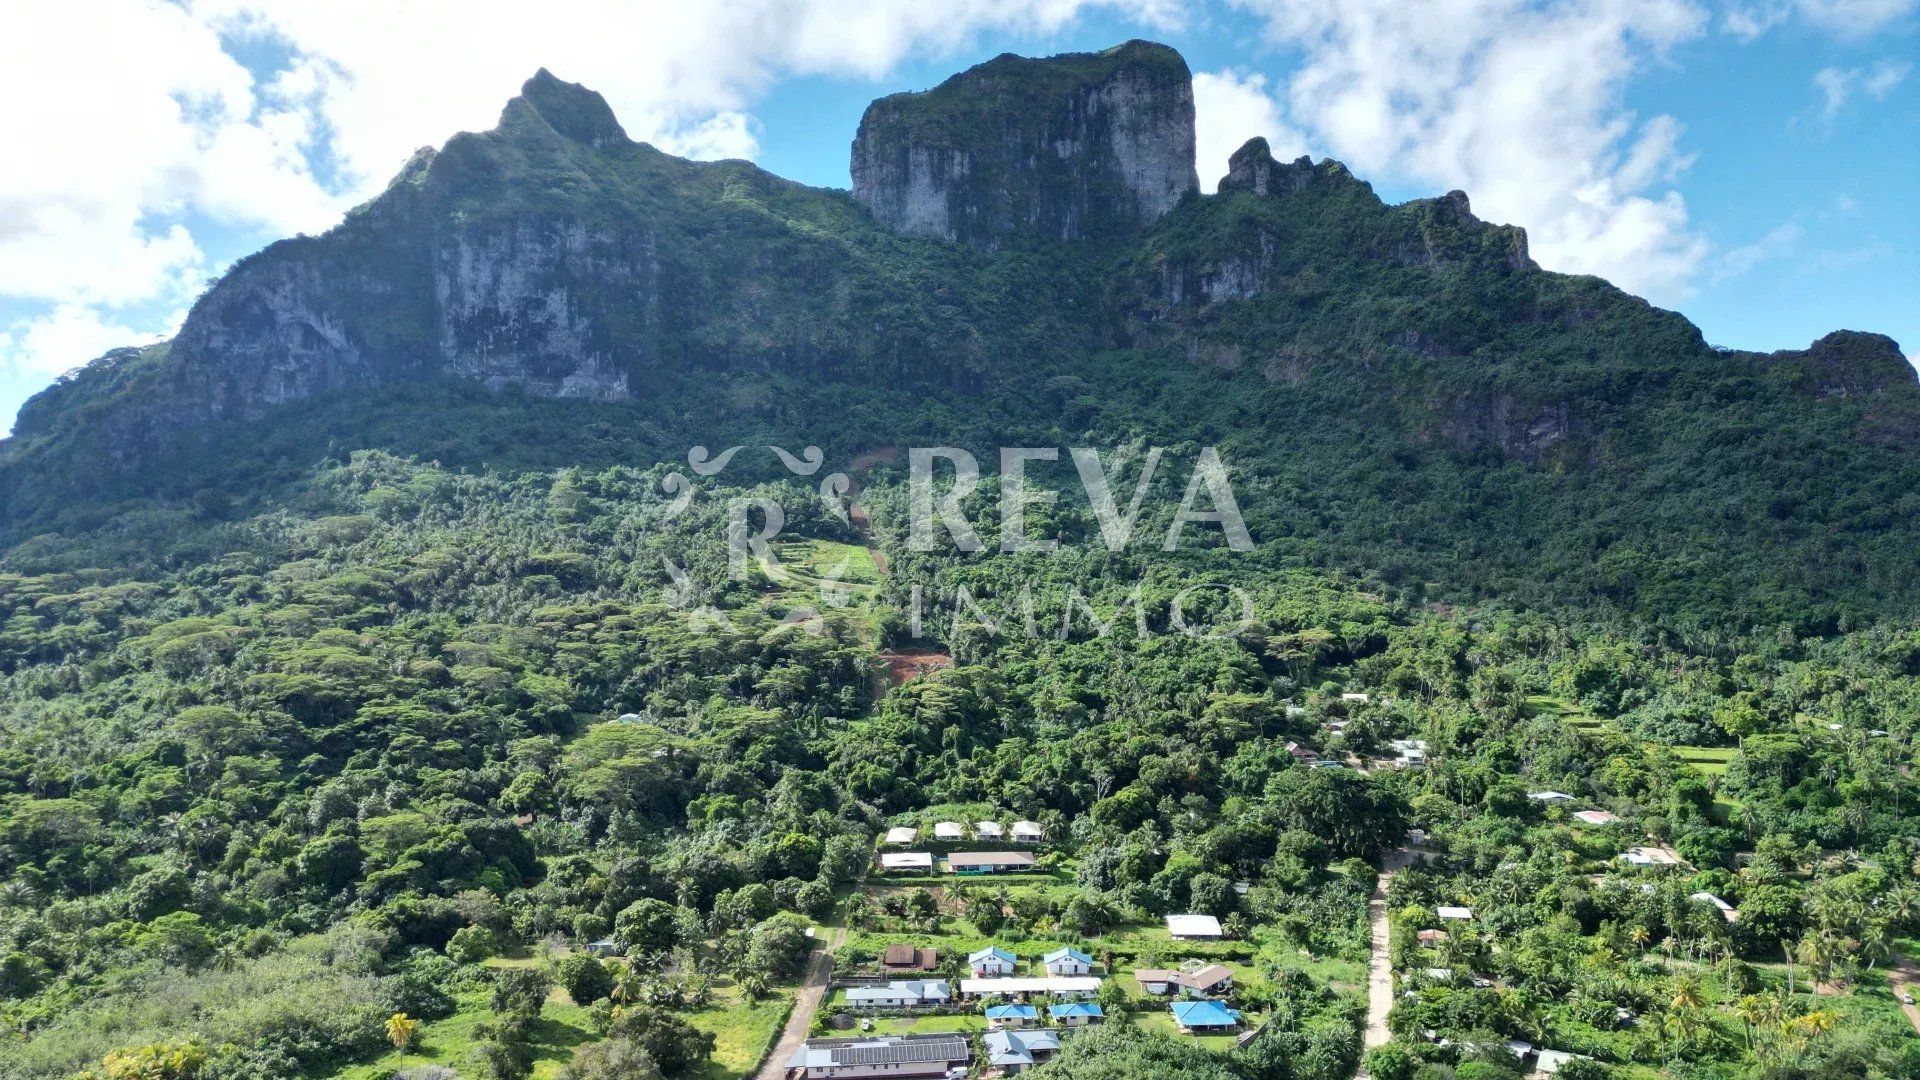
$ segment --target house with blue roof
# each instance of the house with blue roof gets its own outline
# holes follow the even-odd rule
[[[1020,1004],[1008,1004],[988,1007],[984,1012],[991,1028],[1019,1028],[1038,1020],[1038,1011],[1035,1006]]]
[[[984,1037],[983,1042],[990,1067],[1001,1070],[1007,1075],[1017,1074],[1052,1058],[1061,1045],[1058,1033],[1044,1029],[1028,1031],[1001,1030],[988,1032]]]
[[[992,946],[971,953],[968,958],[968,965],[975,977],[982,978],[1009,975],[1015,971],[1018,965],[1017,957],[1009,951],[996,946]]]
[[[1052,1021],[1066,1027],[1077,1027],[1097,1023],[1104,1019],[1103,1009],[1099,1004],[1086,1002],[1076,1002],[1051,1005],[1048,1010]]]
[[[1061,976],[1077,976],[1090,974],[1093,962],[1091,956],[1072,947],[1062,947],[1043,956],[1043,964],[1050,975]]]
[[[1238,1011],[1218,1001],[1210,1000],[1179,1001],[1169,1006],[1179,1029],[1186,1034],[1211,1034],[1236,1031],[1242,1015]]]

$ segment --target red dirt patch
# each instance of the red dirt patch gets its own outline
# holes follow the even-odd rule
[[[890,651],[879,653],[879,659],[885,666],[887,679],[891,685],[898,686],[922,675],[951,668],[954,662],[949,654],[935,651]]]

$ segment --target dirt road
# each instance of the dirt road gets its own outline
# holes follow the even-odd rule
[[[1413,861],[1413,853],[1397,848],[1385,853],[1369,908],[1372,936],[1372,951],[1368,984],[1368,1020],[1363,1042],[1363,1052],[1384,1044],[1392,1038],[1386,1022],[1393,1003],[1393,982],[1390,958],[1390,944],[1387,893],[1392,875]],[[1367,1075],[1363,1067],[1358,1075],[1363,1078]]]
[[[835,954],[844,943],[847,931],[844,926],[834,929],[829,941],[811,957],[796,995],[794,1005],[779,1039],[755,1075],[755,1080],[784,1080],[787,1074],[786,1063],[801,1046],[810,1031],[814,1015],[828,993]]]
[[[1915,997],[1920,1001],[1920,966],[1916,966],[1912,960],[1903,958],[1895,968],[1889,972],[1889,984],[1904,1013],[1917,1032],[1920,1032],[1920,1007],[1901,1000],[1902,996]]]

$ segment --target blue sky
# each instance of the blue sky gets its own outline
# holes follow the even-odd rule
[[[0,365],[0,424],[35,390],[110,347],[161,338],[223,266],[279,236],[327,228],[345,207],[376,192],[412,148],[490,124],[504,101],[537,66],[602,90],[633,135],[691,157],[747,156],[783,177],[845,187],[848,147],[863,107],[876,95],[926,86],[1003,50],[1038,56],[1148,37],[1176,46],[1196,73],[1202,183],[1210,188],[1234,145],[1260,133],[1281,153],[1340,157],[1391,201],[1465,189],[1482,217],[1526,226],[1544,266],[1600,274],[1695,319],[1714,343],[1749,349],[1796,348],[1837,327],[1882,331],[1920,352],[1920,0],[1765,0],[1716,5],[1684,0],[1250,0],[1181,4],[1165,0],[748,0],[711,11],[680,4],[560,0],[530,19],[520,5],[484,0],[300,5],[244,0],[79,0],[0,13],[0,79],[11,101],[55,102],[0,117]]]

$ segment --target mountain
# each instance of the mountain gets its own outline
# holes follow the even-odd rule
[[[1236,151],[1215,196],[1196,192],[1190,76],[1175,51],[1134,41],[1101,53],[991,60],[924,92],[888,96],[870,106],[853,144],[853,194],[791,184],[743,162],[690,163],[628,139],[603,97],[541,70],[505,108],[496,128],[415,153],[384,192],[323,236],[287,239],[241,261],[196,303],[174,342],[111,353],[29,402],[0,453],[0,528],[15,538],[100,521],[128,499],[188,500],[210,488],[256,500],[280,479],[345,446],[380,446],[468,465],[665,458],[729,428],[856,450],[944,441],[1224,440],[1273,496],[1256,509],[1277,559],[1333,564],[1446,591],[1655,608],[1653,594],[1737,620],[1829,625],[1844,612],[1910,610],[1916,594],[1899,566],[1910,547],[1919,387],[1894,341],[1840,331],[1803,350],[1758,355],[1711,348],[1693,325],[1593,278],[1544,272],[1530,259],[1523,229],[1480,222],[1461,191],[1390,207],[1337,161],[1276,162],[1259,138]],[[524,407],[556,419],[509,447],[501,418]]]
[[[988,941],[1033,964],[1063,946],[1097,958],[1106,1021],[1031,1075],[1276,1080],[1515,1075],[1912,1078],[1920,1039],[1891,996],[1920,921],[1919,387],[1891,340],[1848,330],[1772,355],[1715,350],[1690,323],[1598,280],[1541,270],[1520,228],[1478,220],[1463,192],[1389,206],[1345,166],[1241,147],[1214,195],[1196,191],[1186,65],[1167,48],[1134,42],[1098,54],[990,61],[931,90],[876,101],[854,142],[854,191],[812,190],[740,162],[687,163],[630,140],[598,94],[538,72],[492,128],[415,154],[385,191],[323,236],[288,239],[240,262],[197,302],[175,341],[110,353],[32,400],[0,453],[0,1080],[495,1080],[755,1076],[810,1033],[859,1023],[825,977],[900,978],[884,959],[899,944],[952,980]],[[969,448],[983,475],[959,510],[984,538],[1021,527],[996,447],[1040,448],[1020,485],[1031,552],[914,544],[907,447]],[[930,841],[948,821],[986,852],[1018,821],[1044,834],[990,879],[889,866],[875,854],[898,828]],[[1237,1037],[1190,1039],[1136,975],[1189,962],[1228,969]],[[1164,543],[1212,450],[1224,464],[1252,549],[1201,517]],[[974,1053],[968,1017],[876,1017],[870,1038],[933,1025],[941,1066]],[[1136,539],[1116,549],[1083,481],[1089,448]],[[1220,940],[1170,939],[1173,914],[1215,916]],[[781,534],[744,558],[726,542],[772,520]]]

